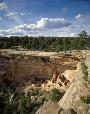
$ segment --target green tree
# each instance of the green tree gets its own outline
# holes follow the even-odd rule
[[[83,31],[77,35],[81,38],[88,38],[87,32],[85,31]]]

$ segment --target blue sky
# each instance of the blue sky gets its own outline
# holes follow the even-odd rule
[[[25,35],[34,36],[74,36],[76,35],[83,30],[87,31],[89,35],[90,33],[90,0],[0,0],[0,35],[3,36],[19,35],[21,36]]]

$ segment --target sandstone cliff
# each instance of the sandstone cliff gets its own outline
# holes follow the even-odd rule
[[[3,52],[5,56],[7,54],[9,56],[9,60],[3,60],[5,61],[9,63],[8,67],[6,63],[2,64],[6,67],[7,66],[9,70],[8,72],[7,70],[5,71],[11,75],[10,80],[14,80],[15,81],[19,83],[17,84],[24,85],[22,84],[29,86],[33,83],[34,84],[41,84],[44,89],[46,88],[47,90],[54,87],[58,88],[63,87],[64,87],[69,83],[67,82],[72,82],[76,77],[76,72],[77,66],[80,60],[78,57],[70,55],[62,55],[58,53],[49,52],[29,51],[12,51],[10,50],[6,52]],[[68,73],[64,73],[68,71],[69,71],[67,77],[66,74]],[[74,75],[71,79],[71,75],[74,74]],[[70,73],[71,71],[72,73],[72,74]],[[1,60],[2,62],[2,59],[0,59]]]
[[[74,81],[66,92],[62,99],[61,99],[59,103],[60,107],[64,110],[72,109],[79,114],[89,114],[90,112],[90,107],[89,103],[84,103],[81,99],[83,96],[88,97],[90,97],[90,84],[83,79],[81,78],[78,80]],[[88,102],[90,102],[89,100]]]

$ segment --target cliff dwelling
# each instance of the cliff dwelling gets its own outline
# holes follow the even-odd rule
[[[32,86],[32,83],[35,86],[39,86],[46,89],[55,86],[57,88],[59,88],[65,86],[65,88],[68,84],[69,83],[73,81],[77,74],[76,72],[77,70],[77,66],[80,60],[78,57],[71,55],[63,55],[55,53],[49,52],[29,51],[7,51],[9,52],[5,52],[3,56],[2,54],[0,57],[0,75],[2,72],[2,75],[7,74],[9,79],[17,82],[19,86],[24,86],[22,85],[28,86]],[[75,76],[71,77],[70,77],[72,74],[73,72]]]

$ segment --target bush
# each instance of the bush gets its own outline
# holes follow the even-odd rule
[[[45,101],[48,102],[46,101],[51,101],[56,102],[60,100],[60,99],[63,95],[63,93],[59,90],[54,88],[50,91],[40,90],[42,89],[36,90],[38,89],[32,89],[34,90],[31,89],[27,94],[21,90],[13,89],[12,86],[6,87],[8,86],[3,87],[3,85],[0,89],[0,101],[1,105],[0,106],[3,108],[0,108],[0,114],[3,114],[1,113],[6,114],[35,114],[35,113],[38,109],[39,107],[43,105]]]
[[[55,88],[54,88],[50,91],[51,99],[54,103],[55,102],[59,101],[62,97],[64,94],[65,93],[59,92],[61,91]]]
[[[83,57],[81,60],[81,64],[82,68],[83,78],[86,80],[88,80],[88,69],[87,71],[88,68],[85,63],[85,61]]]
[[[85,104],[90,104],[90,96],[81,96],[80,98],[82,102],[87,103]]]

